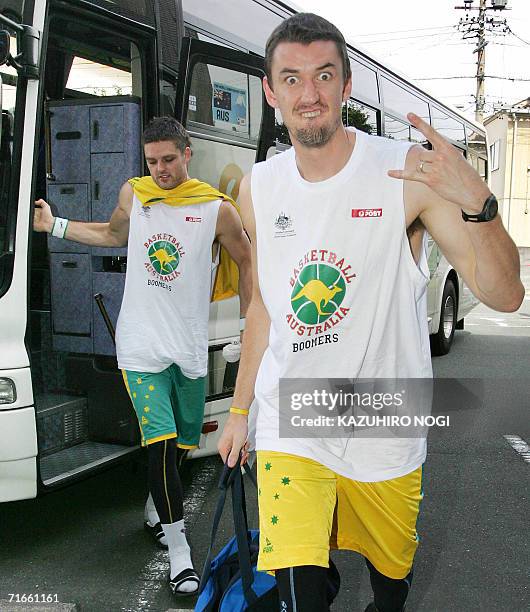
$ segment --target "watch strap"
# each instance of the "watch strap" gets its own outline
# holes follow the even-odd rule
[[[466,222],[472,222],[476,223],[483,222],[487,222],[493,220],[497,214],[497,210],[493,216],[489,217],[488,216],[490,206],[494,203],[496,206],[497,200],[494,194],[490,194],[484,203],[483,208],[481,212],[477,214],[468,214],[463,210],[461,211],[463,220]]]

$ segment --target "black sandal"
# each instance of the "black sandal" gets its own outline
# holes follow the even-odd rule
[[[168,545],[160,541],[165,535],[162,527],[160,522],[156,523],[153,527],[148,521],[144,521],[144,526],[145,530],[150,534],[160,548],[168,550]]]
[[[196,571],[192,568],[186,568],[181,572],[174,578],[169,580],[169,585],[172,592],[175,596],[180,597],[184,597],[193,596],[197,594],[199,589],[200,579]],[[192,581],[196,582],[196,588],[194,591],[186,592],[177,590],[181,585],[188,581]]]

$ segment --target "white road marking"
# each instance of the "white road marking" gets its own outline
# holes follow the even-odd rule
[[[524,440],[518,436],[513,434],[511,435],[505,435],[503,436],[516,452],[521,455],[521,456],[525,462],[530,463],[530,448],[528,444]]]

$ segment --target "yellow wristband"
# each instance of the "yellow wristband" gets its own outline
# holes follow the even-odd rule
[[[249,413],[249,409],[243,409],[232,406],[231,406],[229,410],[230,413],[235,414],[244,415],[248,415]]]

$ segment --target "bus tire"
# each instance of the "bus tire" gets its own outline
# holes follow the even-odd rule
[[[453,341],[457,320],[457,310],[456,291],[454,283],[452,279],[447,279],[443,291],[441,304],[440,321],[438,331],[430,336],[431,352],[432,356],[441,356],[449,353]]]

